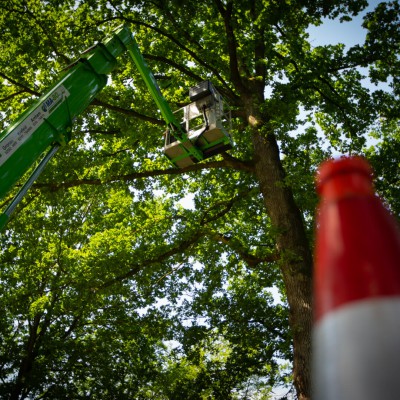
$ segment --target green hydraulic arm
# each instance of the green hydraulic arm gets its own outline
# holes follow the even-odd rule
[[[132,41],[127,45],[127,49],[136,66],[140,73],[142,78],[145,82],[165,121],[173,136],[180,142],[180,146],[188,157],[193,157],[196,161],[200,161],[204,159],[204,156],[200,148],[196,147],[189,139],[187,133],[173,113],[168,103],[162,95],[156,80],[153,74],[147,65],[142,55],[134,38],[132,36]]]
[[[127,50],[144,80],[166,123],[169,130],[178,141],[183,152],[189,157],[197,162],[204,158],[202,151],[191,143],[186,132],[174,115],[169,105],[164,98],[152,73],[143,58],[132,33],[127,27],[121,26],[109,38],[93,47],[86,57],[78,60],[53,87],[19,117],[17,121],[0,134],[0,201],[11,190],[33,165],[38,164],[34,171],[11,202],[0,216],[0,230],[5,226],[16,206],[52,157],[61,146],[67,144],[71,139],[72,123],[88,106],[107,83],[107,76],[117,65],[116,58]]]

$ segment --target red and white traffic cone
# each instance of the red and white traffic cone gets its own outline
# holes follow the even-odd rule
[[[315,322],[313,332],[313,400],[383,400],[400,399],[400,231],[394,219],[374,193],[372,182],[372,169],[363,158],[351,157],[324,162],[320,168],[317,178],[317,189],[321,197],[317,221],[314,281]]]

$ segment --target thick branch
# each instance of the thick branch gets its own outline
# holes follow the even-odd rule
[[[189,42],[195,46],[200,50],[204,49],[202,45],[200,44],[198,40],[194,39],[188,31],[182,27],[181,23],[175,17],[174,13],[170,12],[170,8],[169,10],[168,5],[164,0],[161,0],[157,6],[160,10],[162,14],[166,16],[170,21],[173,27],[177,29],[179,35],[184,38],[187,43],[189,43]],[[186,24],[186,20],[184,20],[184,24],[185,28],[190,26]]]
[[[115,111],[122,114],[141,119],[142,120],[158,125],[165,125],[165,123],[161,120],[142,114],[135,111],[131,109],[127,109],[107,103],[103,101],[96,98],[92,101],[91,106],[100,106],[105,108],[109,110]]]
[[[212,239],[217,241],[226,245],[230,248],[244,260],[248,265],[248,266],[253,268],[257,266],[261,263],[265,262],[269,263],[278,261],[280,258],[279,254],[276,252],[267,255],[259,256],[249,253],[248,249],[238,240],[236,238],[221,234],[217,232],[210,231],[209,235]]]
[[[240,76],[238,64],[237,45],[236,39],[232,25],[233,9],[233,3],[229,1],[225,10],[223,3],[219,0],[214,0],[218,10],[224,21],[227,40],[230,66],[230,74],[231,80],[238,89],[243,93],[246,89],[244,85]]]
[[[207,224],[214,221],[219,218],[220,218],[229,213],[233,204],[249,193],[247,190],[246,192],[242,192],[233,198],[222,204],[224,208],[211,218],[209,216],[210,209],[206,210],[200,221],[199,227],[193,231],[187,239],[182,241],[165,252],[154,257],[130,266],[129,270],[123,274],[119,275],[103,284],[99,289],[103,289],[111,286],[114,284],[133,277],[139,272],[148,266],[161,263],[167,260],[171,257],[177,254],[182,254],[186,251],[193,245],[199,241],[202,237],[208,234],[208,236],[210,231],[207,227]],[[222,203],[215,203],[212,208],[218,207]],[[248,257],[249,261],[250,257]]]
[[[87,130],[81,130],[80,132],[85,134],[86,133],[90,135],[96,134],[111,135],[116,135],[121,133],[121,130],[119,129],[101,130],[102,129],[91,129]]]
[[[184,67],[184,66],[173,61],[167,58],[162,56],[158,56],[147,54],[143,54],[143,57],[148,60],[152,60],[159,61],[171,66],[176,69],[182,72],[186,75],[192,78],[197,81],[200,81],[204,79],[200,76],[194,73],[189,69]]]
[[[152,25],[146,23],[142,21],[134,20],[129,18],[123,17],[122,19],[125,21],[135,25],[142,26],[146,27],[167,38],[178,47],[183,50],[192,57],[192,59],[204,67],[204,68],[213,73],[213,75],[217,77],[221,82],[225,82],[219,73],[219,71],[212,66],[205,62],[203,58],[199,56],[196,52],[192,50],[183,44],[172,35]]]
[[[121,182],[130,182],[134,180],[165,175],[178,175],[206,169],[221,168],[228,168],[236,170],[241,170],[247,172],[254,173],[254,169],[251,162],[245,162],[232,158],[226,162],[225,160],[219,161],[213,161],[196,164],[183,168],[173,168],[162,170],[156,170],[137,172],[124,175],[111,177],[105,180],[97,179],[79,179],[58,183],[35,183],[33,187],[40,188],[47,188],[52,191],[85,185],[100,185],[108,183]]]
[[[0,99],[0,103],[3,102],[5,102],[15,97],[16,97],[21,94],[25,93],[25,90],[22,90],[18,91],[5,97]]]
[[[0,77],[6,80],[12,84],[16,86],[21,88],[23,91],[24,92],[28,93],[34,96],[40,97],[41,94],[38,92],[19,82],[18,82],[12,78],[8,77],[8,76],[1,72],[0,73]]]
[[[171,257],[176,254],[181,254],[185,252],[191,246],[197,242],[202,235],[201,230],[195,231],[193,235],[188,239],[179,243],[178,245],[159,255],[153,258],[148,259],[140,262],[136,264],[132,264],[127,272],[123,274],[119,275],[112,279],[104,283],[99,289],[104,289],[113,285],[120,282],[133,277],[139,272],[147,267],[152,265],[161,263],[167,260]]]

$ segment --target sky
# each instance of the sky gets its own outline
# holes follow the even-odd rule
[[[358,43],[363,43],[367,32],[361,25],[363,21],[363,17],[366,13],[374,10],[375,8],[381,1],[374,0],[369,2],[369,5],[365,10],[355,17],[353,17],[352,21],[341,23],[337,20],[324,19],[323,25],[316,27],[311,27],[309,30],[311,42],[313,46],[342,43],[349,47],[350,47]]]
[[[347,49],[357,44],[363,44],[366,38],[367,30],[362,27],[363,18],[368,12],[372,12],[379,3],[388,2],[386,1],[371,0],[365,10],[355,17],[351,21],[340,23],[338,19],[332,20],[325,18],[323,24],[317,27],[313,26],[308,29],[310,36],[310,42],[313,47],[325,45],[343,43]],[[378,88],[367,79],[363,79],[363,85],[373,91]],[[391,89],[388,82],[379,84],[379,89],[381,89],[390,91]],[[377,140],[370,137],[367,140],[367,148],[371,145],[376,144]],[[368,68],[360,68],[360,72],[367,76],[368,76]],[[338,156],[342,153],[334,153],[333,156]]]

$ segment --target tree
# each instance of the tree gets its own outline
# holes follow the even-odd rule
[[[43,91],[59,73],[88,47],[122,23],[130,26],[168,101],[176,109],[187,101],[187,87],[210,78],[232,107],[234,149],[218,157],[180,170],[171,167],[161,153],[163,124],[151,98],[133,65],[123,55],[107,86],[75,124],[72,142],[57,156],[19,208],[6,233],[2,235],[1,315],[3,397],[10,393],[12,398],[105,398],[177,398],[179,392],[186,398],[234,398],[255,376],[269,388],[284,380],[277,357],[293,362],[293,381],[298,399],[310,398],[310,353],[311,349],[313,217],[316,203],[312,179],[318,163],[335,152],[362,153],[369,130],[386,132],[382,145],[368,153],[378,167],[389,152],[395,164],[399,158],[385,144],[399,141],[386,127],[395,126],[399,108],[398,70],[399,2],[382,2],[363,19],[368,33],[365,43],[346,49],[342,44],[312,47],[306,28],[330,17],[345,22],[368,6],[366,1],[221,1],[125,1],[13,0],[1,5],[0,27],[2,36],[0,99],[2,106],[2,123],[5,127]],[[359,67],[368,67],[372,83],[389,82],[390,90],[364,88]],[[275,285],[286,299],[285,304],[274,304],[268,290]],[[180,206],[180,201],[187,196],[193,197],[194,209]],[[383,180],[381,188],[388,202],[394,201]],[[168,339],[180,344],[174,348],[165,347]]]

